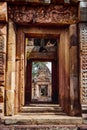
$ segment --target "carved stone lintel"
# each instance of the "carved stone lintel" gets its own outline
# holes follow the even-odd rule
[[[46,23],[50,24],[48,23],[53,24],[70,24],[78,22],[78,14],[77,7],[75,6],[68,6],[58,5],[60,6],[56,5],[52,5],[48,6],[36,7],[23,6],[19,7],[21,6],[9,6],[8,11],[9,9],[8,14],[9,12],[9,18],[13,20],[14,22],[19,23],[23,23],[21,24],[26,23],[24,24],[28,23],[26,24],[31,23],[37,23],[41,24],[45,23],[48,24]]]

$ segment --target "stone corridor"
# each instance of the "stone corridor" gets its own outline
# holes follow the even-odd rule
[[[87,0],[47,0],[29,0],[0,0],[0,130],[87,130]],[[39,80],[38,84],[36,84],[36,76],[33,83],[31,82],[32,76],[31,77],[32,64],[34,61],[45,62],[47,61],[52,63],[52,80],[51,87],[47,82],[48,75],[46,73],[46,80],[43,85],[43,81]],[[30,54],[26,58],[26,50],[25,48],[29,49],[27,54]],[[37,106],[31,106],[31,103],[37,103]],[[30,39],[27,44],[26,39]],[[44,105],[40,106],[41,101]],[[37,85],[37,91],[35,90]],[[47,107],[45,104],[47,102]],[[39,40],[41,41],[39,44]],[[34,87],[30,86],[34,85]],[[36,94],[33,96],[31,95]]]

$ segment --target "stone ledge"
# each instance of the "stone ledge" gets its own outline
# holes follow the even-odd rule
[[[79,129],[77,130],[87,130],[87,125],[83,124],[77,128]]]
[[[26,126],[22,125],[14,125],[10,126],[6,125],[0,125],[0,130],[87,130],[87,125],[82,124],[84,125],[80,126],[72,125],[24,125]]]
[[[2,123],[7,124],[5,125],[10,125],[14,124],[19,125],[62,125],[60,124],[66,125],[70,124],[75,125],[81,125],[82,123],[82,118],[80,117],[74,117],[66,116],[52,115],[39,115],[39,117],[37,113],[37,115],[29,115],[28,117],[26,113],[26,116],[17,115],[9,117],[3,117],[2,119]]]
[[[18,126],[20,125],[12,126],[8,126],[2,125],[1,127],[0,125],[0,130],[78,130],[78,127],[73,125],[53,125],[55,126],[51,125],[31,125],[33,126],[29,125],[23,126],[25,125]]]

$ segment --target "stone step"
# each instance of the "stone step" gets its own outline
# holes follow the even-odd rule
[[[62,112],[64,111],[60,108],[48,107],[44,108],[46,107],[22,107],[20,111],[23,112],[27,112],[25,113],[32,112],[30,113],[34,112],[38,112],[36,113],[43,112],[55,112],[53,113],[58,112]]]
[[[33,103],[29,104],[26,104],[26,106],[39,107],[37,106],[41,107],[45,106],[43,107],[60,107],[60,105],[58,104],[50,104],[46,103],[48,104],[44,103],[46,104],[42,103],[43,104],[39,103]]]
[[[25,114],[27,115],[22,115],[18,114],[18,115],[6,117],[6,116],[2,118],[2,123],[6,124],[7,125],[15,125],[13,124],[18,125],[62,125],[60,124],[65,125],[69,125],[70,124],[75,125],[82,124],[82,117],[73,117],[65,115],[42,115],[44,114],[40,115],[36,114],[38,115],[31,115]]]
[[[46,104],[30,104],[29,106],[25,106],[21,108],[21,110],[17,115],[11,116],[6,116],[8,117],[4,116],[2,119],[2,123],[8,125],[15,125],[13,124],[18,125],[62,125],[60,124],[64,125],[68,125],[70,124],[75,125],[82,124],[82,117],[74,117],[68,116],[63,112],[61,107],[59,105],[49,104],[50,105]],[[45,129],[39,129],[41,130],[45,130]],[[46,130],[49,130],[47,128]],[[17,129],[20,130],[22,129]],[[37,130],[38,130],[38,129],[34,129]]]
[[[3,125],[5,126],[0,126],[1,129],[0,130],[78,130],[78,126],[74,125],[18,125],[14,126],[16,125],[11,126],[7,126]]]
[[[78,125],[9,125],[11,126],[5,125],[0,125],[0,130],[87,130],[87,125],[84,125],[84,124],[80,126]]]
[[[41,104],[36,105],[38,104],[34,105],[36,104],[32,104],[32,105],[21,107],[21,111],[20,109],[21,113],[43,113],[41,114],[45,113],[49,113],[47,112],[51,113],[55,113],[53,114],[58,113],[63,113],[63,112],[62,108],[58,105],[55,105],[51,104],[53,105],[49,104],[51,105],[43,104],[45,105]]]
[[[62,112],[30,112],[26,113],[22,112],[23,113],[18,113],[23,116],[29,115],[28,116],[38,115],[37,114],[39,115],[37,116],[42,115],[64,115],[65,117],[66,113]]]
[[[83,124],[77,128],[79,129],[77,130],[87,130],[87,125]]]

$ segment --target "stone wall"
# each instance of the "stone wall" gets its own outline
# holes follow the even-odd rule
[[[81,101],[82,105],[86,105],[87,103],[87,23],[81,23],[79,24],[80,38],[80,79],[81,93]]]
[[[6,42],[7,38],[6,37],[7,31],[7,27],[5,23],[7,22],[7,4],[5,2],[1,2],[0,5],[0,113],[4,113],[4,108],[3,110],[4,105],[4,101],[5,89],[5,79],[6,65]]]
[[[80,76],[79,74],[80,78],[79,77],[80,84],[80,97],[82,108],[82,116],[85,118],[87,118],[87,114],[86,116],[87,112],[87,1],[85,0],[83,1],[85,2],[80,2],[80,20],[78,32],[79,32],[79,50],[80,54],[79,52],[80,62]]]

